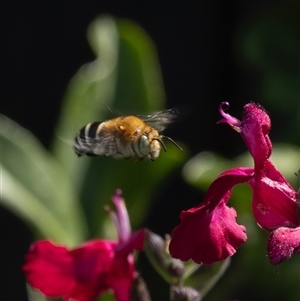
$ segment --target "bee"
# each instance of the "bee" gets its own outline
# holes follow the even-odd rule
[[[91,156],[103,155],[107,157],[111,156],[114,158],[123,158],[127,159],[136,157],[138,161],[148,158],[153,161],[159,157],[161,148],[167,150],[163,140],[165,138],[172,142],[178,149],[183,150],[174,140],[169,137],[158,134],[167,127],[168,124],[172,123],[177,116],[175,110],[166,110],[142,117],[131,115],[118,117],[102,122],[93,122],[86,125],[78,132],[75,138],[74,147],[76,153],[79,157],[84,155]]]

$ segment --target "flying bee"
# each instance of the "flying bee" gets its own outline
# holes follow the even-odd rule
[[[182,150],[180,146],[173,140],[169,137],[158,134],[168,126],[168,124],[172,123],[177,116],[174,110],[166,110],[150,115],[137,117],[133,115],[117,117],[103,122],[92,122],[83,127],[76,135],[74,145],[75,151],[78,156],[86,155],[89,156],[94,156],[98,155],[111,156],[115,158],[128,158],[136,157],[139,161],[143,159],[148,158],[153,161],[159,157],[161,147],[166,151],[166,147],[162,139],[165,138],[172,142],[176,147]]]

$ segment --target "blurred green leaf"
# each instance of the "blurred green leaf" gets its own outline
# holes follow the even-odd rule
[[[117,74],[117,82],[115,100],[115,107],[125,113],[144,114],[164,108],[165,102],[165,96],[161,72],[158,57],[154,43],[145,31],[139,26],[133,22],[128,20],[117,20],[120,41],[119,46],[119,56]]]
[[[108,16],[102,16],[93,21],[88,30],[88,38],[96,56],[96,60],[82,67],[73,78],[68,88],[63,104],[63,109],[58,126],[56,130],[57,136],[53,145],[54,153],[66,169],[70,177],[74,181],[76,191],[80,194],[82,203],[89,223],[90,236],[99,235],[99,227],[103,232],[103,221],[108,218],[103,206],[110,203],[110,198],[116,188],[122,188],[134,227],[142,221],[153,195],[154,187],[159,184],[165,177],[183,161],[185,154],[170,146],[166,154],[162,153],[160,158],[155,162],[148,161],[137,163],[130,161],[100,158],[77,158],[71,145],[78,130],[87,123],[97,120],[101,121],[112,117],[108,106],[119,112],[134,114],[139,113],[147,113],[163,109],[165,101],[163,86],[156,52],[153,42],[141,27],[128,20],[115,20]],[[62,137],[71,143],[62,143]]]
[[[75,136],[82,126],[90,122],[106,119],[109,112],[108,107],[113,107],[116,84],[116,69],[118,58],[118,34],[116,25],[113,19],[107,17],[103,17],[95,20],[90,26],[88,33],[90,43],[97,57],[95,61],[82,66],[71,80],[68,86],[63,102],[59,121],[56,130],[56,135],[53,142],[53,150],[54,154],[62,164],[71,179],[75,184],[75,190],[80,191],[82,182],[89,166],[89,161],[79,160],[74,153],[73,142]]]
[[[4,116],[1,116],[1,138],[2,154],[1,159],[2,181],[2,198],[1,203],[31,223],[42,235],[70,245],[73,245],[82,240],[86,229],[80,205],[76,197],[73,192],[70,182],[56,160],[47,152],[39,142],[32,134]]]
[[[106,293],[102,295],[101,296],[101,297],[96,300],[100,301],[116,301],[116,300],[112,293]]]
[[[96,57],[95,61],[82,66],[71,80],[65,95],[52,146],[53,155],[44,149],[32,134],[8,119],[3,120],[1,130],[2,146],[2,158],[6,158],[1,163],[4,186],[1,203],[32,225],[40,237],[46,237],[69,246],[77,245],[83,240],[100,236],[112,238],[113,232],[109,214],[103,209],[104,205],[112,206],[111,198],[116,188],[122,188],[133,228],[138,227],[146,216],[151,200],[152,202],[158,193],[158,188],[167,182],[172,171],[179,168],[187,155],[187,150],[181,151],[167,141],[168,152],[162,152],[155,162],[147,160],[138,163],[133,160],[118,160],[102,157],[91,158],[87,157],[77,158],[73,148],[73,140],[80,128],[90,122],[104,120],[114,117],[111,111],[121,114],[146,114],[163,109],[165,104],[165,97],[158,59],[154,45],[148,35],[138,25],[126,20],[115,20],[108,16],[102,16],[93,21],[88,30],[88,39]],[[106,294],[101,300],[113,300],[113,296]]]
[[[82,208],[87,218],[90,238],[103,232],[108,218],[107,213],[103,210],[103,206],[110,203],[110,198],[117,187],[123,189],[133,226],[139,225],[144,217],[150,202],[155,194],[154,187],[160,184],[169,173],[180,165],[186,155],[171,145],[167,153],[163,153],[156,162],[145,161],[138,163],[131,161],[108,159],[102,157],[77,159],[73,147],[73,139],[80,128],[91,121],[109,118],[109,107],[143,113],[149,113],[163,108],[165,99],[157,55],[151,39],[138,25],[126,20],[115,20],[108,16],[102,16],[93,21],[88,30],[88,39],[96,55],[95,61],[81,67],[72,79],[67,89],[53,143],[53,152],[56,159],[51,156],[30,133],[19,126],[5,119],[3,129],[3,157],[7,158],[2,167],[7,169],[5,181],[17,189],[5,189],[6,196],[5,204],[31,222],[42,235],[54,239],[57,231],[61,228],[60,238],[55,240],[71,244],[82,240],[86,235],[86,226]],[[23,202],[25,195],[34,209],[26,210]],[[42,218],[36,218],[40,212]],[[14,199],[14,206],[10,205]]]
[[[35,290],[30,287],[31,286],[27,284],[26,286],[27,292],[28,297],[29,301],[49,301],[48,298],[44,297],[40,292]],[[57,299],[53,299],[52,297],[52,301],[58,301]]]
[[[78,160],[74,154],[73,146],[73,140],[79,129],[88,123],[96,120],[101,121],[112,117],[111,108],[118,113],[148,113],[154,110],[162,109],[164,105],[164,93],[158,61],[154,45],[146,33],[138,25],[126,20],[115,21],[111,16],[101,16],[91,23],[88,30],[88,39],[96,55],[95,61],[82,66],[72,79],[68,87],[62,106],[62,110],[56,131],[56,135],[53,145],[54,154],[65,167],[70,176],[75,182],[76,187],[80,190],[91,161]]]
[[[233,166],[233,162],[229,161],[223,157],[212,152],[205,151],[198,154],[189,160],[184,166],[182,171],[183,177],[185,181],[192,185],[201,189],[202,190],[206,190],[211,183],[220,173],[229,168]]]
[[[191,274],[187,273],[184,276],[184,285],[191,287],[197,290],[203,298],[216,283],[223,275],[229,266],[230,262],[230,257],[226,259],[226,260],[212,264],[208,265],[199,265],[192,262],[186,263],[194,267],[190,270],[194,271]]]
[[[189,160],[184,166],[182,171],[183,177],[188,183],[201,189],[206,190],[213,180],[222,172],[235,167],[246,166],[250,167],[254,165],[253,159],[250,154],[246,152],[232,160],[229,160],[215,153],[205,151],[198,154]],[[285,176],[289,183],[295,187],[299,181],[298,180],[294,173],[298,170],[299,160],[300,148],[291,144],[274,144],[270,159],[276,168]]]

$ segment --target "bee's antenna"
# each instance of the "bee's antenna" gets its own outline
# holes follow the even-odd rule
[[[167,139],[171,142],[179,149],[182,151],[183,149],[171,138],[170,137],[161,135],[160,137],[162,138],[166,138]],[[166,152],[166,147],[164,147],[164,148]],[[163,144],[161,140],[162,146]]]
[[[163,142],[160,138],[153,138],[153,140],[157,140],[162,146],[165,152],[167,151],[167,149],[164,143]]]

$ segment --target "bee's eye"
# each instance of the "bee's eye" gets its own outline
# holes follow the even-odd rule
[[[141,154],[146,156],[147,155],[149,154],[150,150],[150,144],[147,136],[146,135],[142,135],[139,140],[139,145],[138,147]]]

